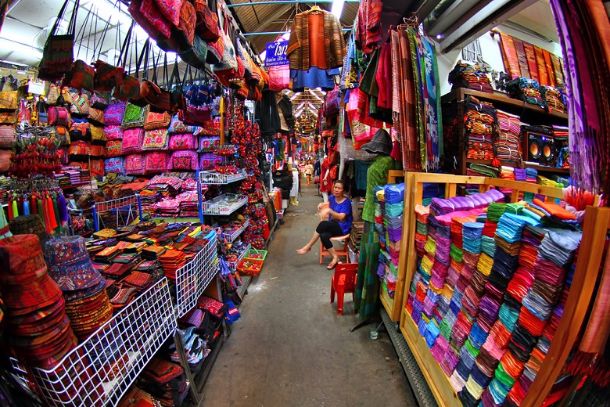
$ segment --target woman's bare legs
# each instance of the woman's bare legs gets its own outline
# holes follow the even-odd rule
[[[338,262],[339,259],[337,254],[334,248],[332,247],[328,249],[327,248],[328,253],[332,256],[332,260],[326,268],[330,270],[334,268]]]
[[[314,232],[312,237],[308,243],[300,249],[297,250],[297,253],[302,255],[305,254],[310,251],[312,247],[316,242],[319,238],[319,234],[316,232]]]

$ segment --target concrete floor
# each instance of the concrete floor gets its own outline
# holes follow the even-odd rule
[[[289,208],[283,224],[275,233],[262,274],[251,285],[240,309],[242,318],[233,326],[233,332],[220,352],[204,390],[204,406],[218,407],[349,406],[417,406],[416,402],[387,334],[383,332],[375,342],[368,337],[373,324],[350,333],[350,329],[359,322],[354,314],[351,294],[347,295],[344,316],[336,315],[336,304],[331,305],[329,299],[330,271],[318,264],[318,249],[314,248],[308,255],[299,256],[294,251],[305,243],[317,224],[316,207],[320,200],[313,187],[304,187],[299,206]]]

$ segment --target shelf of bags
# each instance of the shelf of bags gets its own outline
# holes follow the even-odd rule
[[[213,231],[204,237],[209,241],[197,254],[191,261],[176,271],[176,292],[177,314],[178,318],[182,317],[196,305],[198,298],[202,295],[218,272],[219,270],[219,264],[217,254],[217,233]]]
[[[251,219],[247,218],[246,219],[239,229],[236,230],[230,233],[223,233],[222,236],[223,239],[230,243],[234,242],[246,229],[249,225],[250,224],[250,220]]]
[[[212,185],[224,185],[240,181],[246,178],[246,174],[243,170],[236,174],[223,174],[213,171],[200,171],[200,180],[201,184]]]
[[[248,203],[248,196],[227,193],[219,196],[209,201],[202,202],[202,211],[204,216],[226,216],[230,215]]]
[[[245,257],[248,252],[249,252],[251,248],[251,244],[248,244],[242,252],[241,252],[236,260],[231,262],[228,262],[229,268],[230,268],[232,272],[236,271],[237,267],[240,263]]]
[[[168,338],[172,336],[177,326],[175,312],[169,288],[168,280],[164,277],[122,309],[116,312],[110,320],[103,325],[86,340],[61,359],[54,368],[46,370],[38,368],[31,368],[31,377],[39,390],[39,394],[45,406],[92,406],[117,405],[125,393]],[[26,371],[13,359],[13,364],[21,371]]]

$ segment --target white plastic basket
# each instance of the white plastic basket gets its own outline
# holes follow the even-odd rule
[[[228,184],[242,180],[246,178],[246,174],[243,170],[236,174],[223,174],[213,171],[202,171],[199,173],[200,179],[201,184],[213,185],[219,185]]]
[[[182,317],[196,305],[198,299],[203,293],[219,270],[219,264],[217,254],[217,233],[213,231],[205,237],[209,241],[197,254],[194,259],[176,271],[176,290],[177,312],[178,318]]]
[[[212,216],[216,215],[217,216],[221,215],[225,216],[230,215],[237,210],[248,203],[248,197],[246,196],[234,194],[223,194],[209,201],[202,202],[202,207],[203,215]],[[227,199],[231,199],[234,201],[228,204]]]
[[[168,338],[175,332],[177,325],[174,307],[172,302],[167,279],[162,278],[116,314],[86,340],[62,359],[53,369],[45,370],[37,368],[32,369],[31,376],[38,387],[45,406],[115,406],[138,376]],[[23,371],[16,361],[12,361],[17,368]]]
[[[247,218],[246,219],[240,228],[231,233],[223,233],[222,235],[223,239],[224,239],[231,243],[237,239],[249,225],[250,224],[250,220],[251,219]]]

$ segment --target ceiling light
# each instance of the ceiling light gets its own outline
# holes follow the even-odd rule
[[[341,15],[344,7],[345,1],[346,0],[333,0],[331,11],[331,13],[339,19],[341,18]]]

